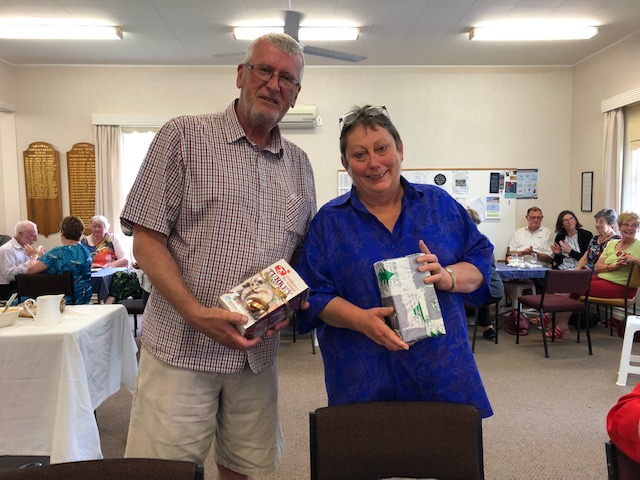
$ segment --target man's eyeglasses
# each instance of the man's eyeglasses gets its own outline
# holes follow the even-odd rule
[[[301,83],[288,73],[280,73],[276,74],[269,66],[260,64],[256,65],[245,63],[244,65],[249,69],[254,77],[264,82],[268,82],[272,79],[274,75],[278,78],[278,85],[282,88],[288,90],[294,90]]]
[[[386,106],[382,105],[383,106],[371,106],[367,108],[350,111],[339,118],[339,127],[341,132],[344,128],[344,127],[353,123],[356,119],[361,118],[361,119],[383,115],[389,118],[389,114]]]
[[[544,218],[541,216],[529,216],[526,218],[533,220],[541,220]]]

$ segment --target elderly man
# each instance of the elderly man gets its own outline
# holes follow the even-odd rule
[[[516,254],[523,255],[528,255],[537,254],[538,260],[543,263],[550,264],[552,261],[552,254],[551,245],[553,242],[553,234],[551,230],[541,225],[543,214],[539,207],[532,207],[528,209],[526,217],[528,223],[528,227],[523,227],[515,231],[510,240],[507,251],[507,256]]]
[[[31,256],[40,257],[45,253],[43,249],[32,245],[38,239],[38,230],[36,224],[28,220],[24,220],[17,223],[14,230],[14,236],[11,240],[0,247],[0,299],[7,299],[10,295],[16,291],[15,275],[25,273]]]
[[[213,442],[219,480],[236,480],[268,475],[275,469],[283,450],[277,401],[278,386],[276,356],[279,342],[278,330],[287,325],[287,319],[259,338],[247,339],[235,327],[247,322],[246,316],[219,308],[216,301],[221,294],[282,257],[290,261],[300,246],[316,207],[312,168],[305,152],[281,136],[278,123],[297,99],[303,74],[304,61],[301,47],[293,38],[282,34],[269,34],[252,42],[242,63],[237,67],[236,84],[241,93],[223,113],[177,117],[166,124],[157,134],[142,165],[120,218],[124,229],[134,230],[134,256],[154,286],[145,311],[139,372],[133,404],[125,456],[189,460],[202,464]]]

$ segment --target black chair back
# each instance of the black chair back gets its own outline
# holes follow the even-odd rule
[[[610,441],[605,443],[606,456],[607,460],[608,480],[636,480],[640,478],[640,464],[631,459],[616,447],[617,446]]]
[[[480,412],[471,405],[436,402],[390,402],[360,403],[320,408],[310,414],[311,480],[358,480],[396,477],[474,480],[484,479],[482,432],[482,421]]]
[[[202,480],[204,476],[203,468],[191,462],[145,458],[113,458],[107,459],[53,464],[41,467],[24,468],[0,474],[2,480],[103,480]]]
[[[63,294],[72,297],[74,305],[75,303],[75,297],[73,279],[71,272],[66,272],[61,274],[40,273],[38,274],[20,274],[16,275],[16,281],[18,297],[20,303],[27,298],[35,298],[41,295]]]

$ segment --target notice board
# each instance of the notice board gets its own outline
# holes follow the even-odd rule
[[[453,170],[435,169],[403,169],[402,174],[409,182],[436,185],[445,190],[460,203],[465,207],[470,207],[477,211],[483,220],[479,226],[479,230],[487,236],[494,245],[496,259],[504,259],[509,240],[516,228],[517,222],[516,198],[505,198],[505,185],[509,179],[515,177],[515,169],[498,168],[500,169],[457,169]],[[351,187],[351,179],[345,170],[339,170],[338,175],[338,194],[340,195],[349,191]]]

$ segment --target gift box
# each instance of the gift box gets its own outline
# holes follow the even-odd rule
[[[374,269],[377,279],[383,305],[394,307],[394,314],[386,318],[387,323],[405,343],[411,344],[425,338],[440,336],[446,333],[438,299],[433,284],[424,284],[423,280],[430,272],[420,272],[416,269],[419,265],[415,259],[423,254],[418,253],[398,258],[382,260],[374,264]]]
[[[307,300],[309,292],[308,286],[292,267],[285,260],[281,259],[243,282],[219,297],[219,306],[228,310],[240,313],[248,317],[248,322],[243,325],[236,325],[241,334],[248,338],[260,336],[268,329],[277,323],[284,320],[300,307]]]

